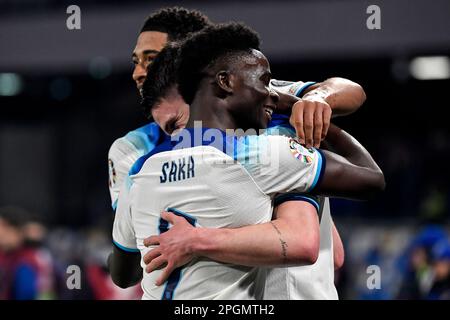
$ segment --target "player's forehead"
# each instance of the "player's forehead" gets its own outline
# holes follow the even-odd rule
[[[156,31],[146,31],[139,34],[137,39],[135,47],[133,51],[133,55],[141,55],[147,52],[158,52],[162,50],[167,43],[168,39],[167,33]]]
[[[240,66],[241,70],[250,71],[257,73],[265,73],[269,72],[270,74],[270,64],[268,60],[264,54],[260,51],[255,49],[252,49],[249,53],[242,56],[240,60]]]

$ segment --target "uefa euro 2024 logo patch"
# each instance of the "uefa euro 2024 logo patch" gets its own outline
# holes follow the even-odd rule
[[[314,152],[312,149],[308,149],[304,147],[298,142],[296,138],[290,138],[289,140],[289,144],[290,150],[294,157],[303,162],[308,164],[313,162],[313,160],[312,156]]]

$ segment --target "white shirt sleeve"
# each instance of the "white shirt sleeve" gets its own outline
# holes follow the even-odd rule
[[[267,136],[261,135],[259,136],[248,137],[244,152],[238,153],[237,159],[247,170],[254,180],[264,193],[272,196],[278,193],[291,192],[310,192],[318,183],[325,168],[325,162],[322,153],[317,149],[312,148],[308,149],[303,146],[294,138],[283,136]]]
[[[109,180],[109,189],[112,205],[114,210],[116,209],[118,197],[122,186],[132,166],[135,162],[142,154],[142,152],[136,148],[133,144],[124,137],[123,137],[116,140],[111,146],[108,154]]]
[[[270,82],[270,87],[282,93],[298,96],[296,97],[302,97],[304,93],[305,90],[312,85],[316,83],[317,82],[311,82],[296,81],[298,82],[287,81],[272,79]]]
[[[136,241],[135,234],[132,222],[132,217],[130,195],[129,188],[130,184],[128,179],[130,179],[127,175],[125,183],[123,183],[120,192],[120,199],[119,199],[115,215],[112,234],[113,239],[113,243],[119,248],[125,251],[130,252],[138,252]]]

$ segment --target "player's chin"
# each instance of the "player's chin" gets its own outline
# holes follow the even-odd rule
[[[247,118],[247,126],[244,126],[243,130],[253,130],[257,131],[259,130],[266,129],[268,126],[270,120],[267,116],[265,112],[261,112],[259,113],[254,113],[252,118]]]
[[[268,126],[269,120],[265,117],[263,117],[258,120],[260,121],[257,121],[255,126],[254,127],[255,131],[256,130],[266,129]]]
[[[271,115],[267,114],[265,111],[261,114],[260,121],[260,129],[265,129],[267,128],[269,124],[272,119]]]

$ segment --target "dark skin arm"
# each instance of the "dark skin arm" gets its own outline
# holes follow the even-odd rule
[[[359,84],[344,78],[334,77],[311,86],[306,89],[302,99],[314,101],[325,101],[331,108],[333,112],[333,116],[343,116],[348,115],[358,110],[360,106],[366,101],[366,95],[363,88]]]
[[[127,288],[133,286],[141,281],[142,277],[142,269],[140,265],[141,255],[138,253],[127,252],[120,249],[113,245],[113,252],[109,255],[107,263],[112,279],[115,284],[121,288]]]
[[[362,87],[358,84],[347,79],[334,77],[308,87],[305,91],[301,99],[292,95],[277,92],[280,98],[277,104],[277,112],[291,115],[290,122],[295,129],[301,143],[306,145],[308,148],[313,146],[318,148],[327,134],[331,118],[337,116],[342,116],[350,114],[358,110],[360,106],[364,103],[366,96]]]
[[[378,193],[384,190],[385,186],[384,176],[381,170],[366,149],[355,139],[347,133],[331,123],[324,146],[329,150],[322,150],[326,160],[325,170],[322,180],[313,191],[313,193],[327,196],[347,198],[357,200],[368,200]],[[334,152],[328,151],[333,150]]]

